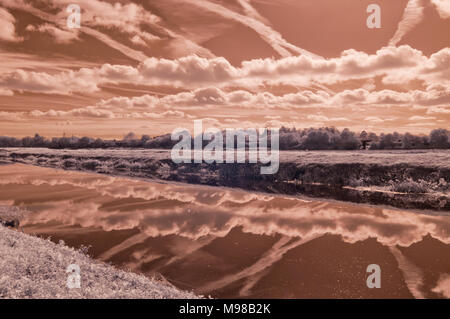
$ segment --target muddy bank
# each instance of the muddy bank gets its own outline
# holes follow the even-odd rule
[[[444,151],[439,153],[428,152],[410,153],[385,153],[336,152],[330,153],[310,152],[303,156],[291,152],[281,155],[279,173],[272,175],[260,175],[261,164],[175,164],[170,158],[170,152],[155,150],[142,152],[138,150],[119,151],[107,150],[70,151],[21,149],[0,152],[0,160],[56,168],[94,172],[104,174],[135,177],[216,186],[235,187],[251,190],[292,195],[301,194],[313,197],[327,198],[352,202],[392,206],[402,208],[450,211],[449,183],[450,179],[450,169],[449,165],[450,153]]]

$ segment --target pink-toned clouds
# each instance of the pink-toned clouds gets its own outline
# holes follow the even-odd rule
[[[0,51],[4,61],[0,63],[0,121],[5,124],[0,134],[8,135],[12,124],[5,121],[28,123],[22,127],[30,128],[39,119],[36,129],[56,123],[69,123],[73,126],[100,123],[114,132],[118,126],[122,128],[136,120],[136,125],[154,128],[156,134],[195,118],[210,118],[214,125],[275,125],[282,126],[335,125],[357,129],[366,127],[375,130],[420,128],[421,122],[428,131],[430,127],[448,127],[450,123],[450,50],[448,45],[430,54],[405,43],[423,21],[429,19],[429,9],[434,10],[435,18],[447,21],[447,2],[437,0],[411,0],[405,3],[389,45],[370,52],[348,48],[335,56],[323,59],[314,50],[306,51],[298,43],[294,44],[280,31],[257,2],[244,0],[228,3],[205,0],[170,0],[166,3],[154,2],[83,0],[76,2],[82,9],[82,28],[69,30],[65,25],[69,0],[49,0],[36,3],[25,1],[0,0],[0,42],[5,45]],[[243,30],[268,47],[259,58],[243,59],[238,63],[227,57],[229,49],[222,51],[207,42],[221,39],[222,34]],[[51,46],[45,51],[36,44],[42,40]],[[240,50],[240,37],[235,32],[236,52]],[[66,132],[61,124],[54,133]],[[278,2],[277,7],[290,6],[287,2]],[[155,125],[143,125],[144,120],[150,121]]]
[[[441,18],[450,18],[450,2],[446,0],[431,0],[431,1],[436,8]]]
[[[62,185],[69,189],[74,187],[85,192],[102,196],[89,196],[89,202],[79,201],[65,205],[70,199],[70,192],[61,195],[56,202],[54,198],[35,214],[28,215],[23,224],[45,223],[49,220],[57,221],[67,226],[78,224],[87,227],[94,225],[108,231],[123,229],[131,229],[138,226],[147,236],[156,237],[176,234],[188,238],[197,239],[203,236],[225,237],[234,227],[241,227],[246,233],[273,235],[277,234],[293,237],[306,238],[328,234],[340,235],[347,244],[374,238],[383,245],[407,247],[429,236],[445,244],[450,244],[450,224],[444,216],[413,214],[397,210],[326,202],[318,204],[301,199],[276,197],[265,194],[253,194],[242,191],[217,191],[211,188],[159,184],[150,185],[140,181],[104,176],[93,177],[83,173],[74,174],[69,171],[56,172],[49,169],[23,166],[21,172],[11,176],[10,170],[4,169],[0,170],[0,186],[4,187],[26,184],[43,187],[46,191],[48,186]],[[107,199],[126,199],[142,204],[148,202],[165,200],[169,205],[150,211],[146,210],[144,205],[133,205],[127,210],[115,208],[105,209],[103,205]],[[448,276],[443,276],[438,284],[441,293],[448,290]],[[183,208],[196,207],[196,212],[201,218],[192,218]],[[213,218],[210,211],[215,211],[221,218]],[[282,205],[284,209],[280,212],[276,205]],[[362,225],[355,229],[355,223]],[[73,209],[67,210],[67,205]],[[47,173],[44,177],[42,171]]]
[[[58,28],[49,24],[46,23],[38,26],[35,26],[31,25],[27,26],[26,30],[30,32],[37,32],[46,33],[50,35],[54,38],[57,43],[67,43],[78,39],[78,33],[75,31],[66,31]]]
[[[240,86],[246,88],[256,87],[264,83],[279,83],[295,85],[310,85],[315,82],[329,85],[354,79],[369,79],[380,75],[384,83],[402,85],[405,81],[422,80],[426,85],[439,84],[448,86],[450,82],[450,48],[443,49],[429,57],[424,56],[421,52],[408,46],[400,47],[384,47],[372,55],[353,50],[345,51],[340,57],[331,59],[317,59],[305,56],[290,57],[281,59],[267,59],[244,61],[240,68],[232,66],[225,58],[206,59],[194,55],[173,60],[153,58],[147,59],[136,67],[121,65],[115,65],[105,64],[99,68],[85,68],[75,71],[62,72],[57,74],[38,73],[21,70],[4,74],[0,77],[0,85],[11,90],[23,90],[48,92],[51,85],[59,86],[58,82],[62,82],[67,88],[61,93],[79,92],[87,89],[96,90],[98,85],[109,83],[131,83],[145,85],[172,85],[189,88],[214,85],[222,87],[231,86]]]
[[[17,36],[16,32],[15,31],[15,19],[13,15],[12,15],[6,10],[0,7],[0,40],[16,42],[21,40],[21,38]]]
[[[409,0],[405,9],[403,16],[393,37],[390,41],[389,44],[393,46],[397,45],[401,41],[403,37],[423,20],[424,16],[424,8],[422,4],[423,0]]]

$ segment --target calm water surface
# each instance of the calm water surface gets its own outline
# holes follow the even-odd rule
[[[114,264],[119,267],[150,275],[159,273],[177,287],[216,297],[277,298],[367,298],[375,297],[394,298],[450,297],[450,216],[445,214],[429,214],[370,206],[268,195],[236,190],[200,186],[167,184],[21,165],[0,166],[0,204],[26,207],[31,212],[22,223],[25,232],[64,241],[72,247],[91,246],[89,252],[94,258]],[[369,289],[366,285],[366,267],[372,263],[381,266],[381,289]]]

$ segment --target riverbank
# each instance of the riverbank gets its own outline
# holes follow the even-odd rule
[[[284,151],[280,152],[280,163],[278,173],[271,175],[260,174],[261,164],[236,163],[228,164],[201,164],[187,163],[175,164],[170,157],[170,150],[101,150],[97,149],[81,150],[22,149],[7,149],[0,153],[0,160],[46,167],[93,172],[102,174],[215,186],[235,187],[247,190],[290,195],[303,194],[311,197],[332,199],[366,204],[387,205],[400,208],[450,211],[450,150],[402,151],[326,151],[302,152]]]
[[[180,291],[162,279],[158,280],[134,273],[123,271],[109,265],[93,260],[82,252],[69,247],[62,242],[56,244],[48,240],[28,235],[10,228],[0,226],[0,282],[0,298],[11,299],[20,298],[43,299],[67,298],[74,299],[94,299],[98,298],[115,299],[129,298],[146,299],[199,298],[192,293]],[[74,264],[80,266],[80,288],[68,289],[67,284],[68,275],[66,271],[68,266]],[[0,219],[4,221],[15,219],[23,212],[15,208],[0,207]]]

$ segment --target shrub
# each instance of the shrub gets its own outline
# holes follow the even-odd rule
[[[429,188],[426,182],[422,181],[417,182],[411,179],[409,179],[393,185],[392,190],[397,192],[406,193],[425,193],[427,192]]]
[[[101,163],[99,161],[95,160],[89,160],[87,161],[86,161],[81,164],[82,168],[90,170],[94,170],[99,166],[101,166]]]
[[[67,159],[69,160],[65,160],[63,163],[63,166],[66,168],[75,167],[77,163],[76,160],[71,159]]]

